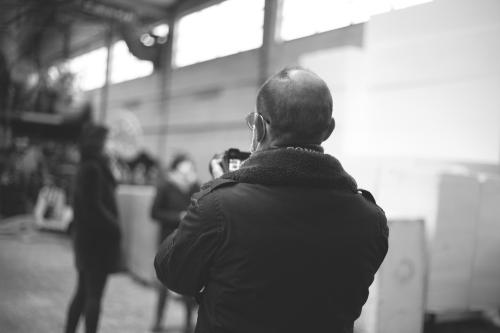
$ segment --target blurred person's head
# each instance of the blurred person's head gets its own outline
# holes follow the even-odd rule
[[[273,147],[315,145],[319,145],[329,137],[334,130],[335,122],[332,116],[332,97],[329,89],[324,81],[314,73],[301,67],[290,67],[282,70],[268,79],[259,90],[256,103],[256,112],[249,115],[247,120],[253,131],[251,151],[256,151]]]
[[[104,155],[104,149],[108,133],[107,127],[101,125],[95,124],[88,124],[83,127],[81,135],[79,144],[80,152],[83,158],[93,156],[99,156]]]
[[[168,170],[170,179],[173,180],[180,185],[189,186],[193,184],[197,181],[197,177],[195,165],[191,158],[187,154],[180,153],[176,154],[170,163]]]
[[[54,186],[55,184],[55,177],[53,175],[47,174],[43,176],[43,185],[49,187]]]

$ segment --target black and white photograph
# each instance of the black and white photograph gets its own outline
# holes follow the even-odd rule
[[[500,0],[0,0],[0,333],[496,333],[500,333]]]

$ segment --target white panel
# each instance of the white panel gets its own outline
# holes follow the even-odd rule
[[[481,199],[479,209],[479,217],[477,235],[477,246],[474,263],[471,296],[471,308],[494,309],[500,307],[500,266],[499,262],[500,254],[500,179],[496,178],[488,178],[482,183],[481,190]]]
[[[390,222],[390,237],[389,246],[390,250],[382,265],[379,275],[380,300],[379,315],[377,322],[378,333],[421,333],[423,327],[424,301],[426,281],[426,249],[424,225],[423,221],[398,220]]]
[[[149,282],[156,281],[156,276],[153,265],[154,257],[157,251],[159,230],[158,225],[150,217],[150,211],[155,193],[154,187],[150,186],[133,186],[123,185],[118,188],[117,198],[123,229],[123,246],[125,249],[127,267],[133,275],[145,281]]]
[[[478,180],[473,176],[443,175],[440,182],[439,203],[435,236],[432,241],[427,309],[432,312],[467,311],[469,307],[469,299],[474,253],[476,245],[476,236],[477,214],[479,206],[480,185]]]
[[[383,263],[376,276],[375,282],[371,285],[369,298],[363,309],[362,314],[355,324],[355,332],[360,333],[421,333],[423,326],[424,304],[426,278],[426,266],[427,262],[424,223],[420,220],[392,220],[389,224],[390,231],[389,244],[389,251]]]

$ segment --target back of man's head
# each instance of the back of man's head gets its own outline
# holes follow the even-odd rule
[[[300,67],[287,67],[268,79],[260,89],[257,96],[257,111],[262,114],[264,118],[269,120],[273,139],[281,144],[319,144],[329,136],[334,125],[332,118],[332,96],[325,82],[313,72]]]

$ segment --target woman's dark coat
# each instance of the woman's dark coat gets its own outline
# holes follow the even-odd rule
[[[155,259],[157,276],[169,289],[185,295],[197,296],[200,304],[196,333],[287,333],[318,332],[345,333],[353,331],[353,325],[367,299],[369,287],[388,250],[388,229],[385,215],[368,193],[359,191],[355,182],[344,170],[336,159],[320,152],[283,148],[254,153],[240,169],[204,186],[201,192],[194,195],[188,212],[178,228],[162,245]]]
[[[84,155],[76,175],[74,199],[74,223],[73,230],[75,255],[77,270],[83,271],[96,270],[111,273],[118,271],[121,267],[121,237],[115,193],[116,183],[106,160],[103,156],[88,156]]]
[[[197,184],[192,185],[187,192],[182,191],[176,184],[171,181],[167,180],[160,185],[157,189],[156,195],[151,210],[151,218],[160,224],[160,234],[159,241],[161,242],[177,228],[180,222],[180,216],[181,212],[186,211],[189,205],[191,197],[193,194],[199,191],[199,185]]]

